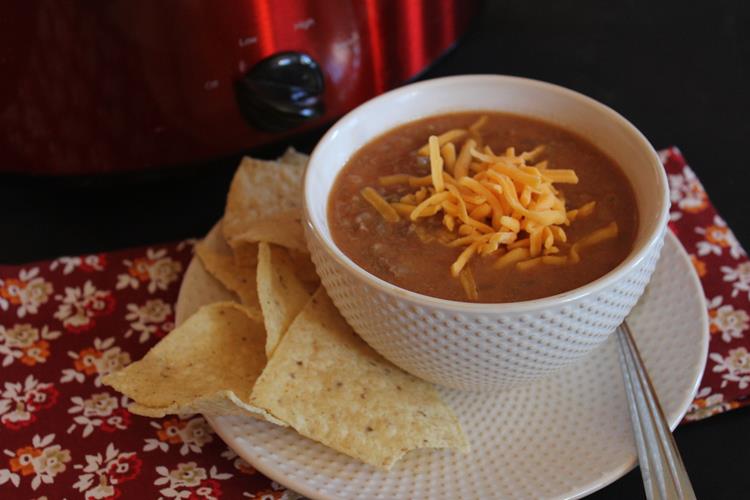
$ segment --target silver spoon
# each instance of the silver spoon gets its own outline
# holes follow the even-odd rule
[[[619,346],[619,356],[628,402],[631,419],[646,496],[649,500],[666,499],[696,499],[695,494],[676,445],[629,327],[625,321],[618,328],[616,332]]]

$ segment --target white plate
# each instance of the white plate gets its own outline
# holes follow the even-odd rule
[[[389,472],[377,470],[301,436],[290,429],[244,417],[209,417],[209,422],[226,443],[253,466],[272,479],[311,498],[331,499],[466,498],[556,498],[579,497],[603,487],[625,474],[635,465],[636,458],[614,337],[582,361],[549,377],[496,395],[442,390],[445,399],[458,415],[471,443],[472,451],[464,456],[459,452],[422,450],[410,453]],[[701,286],[686,253],[671,232],[667,237],[662,256],[645,295],[628,318],[671,427],[675,427],[688,408],[705,367],[709,336],[705,302]],[[195,258],[185,275],[177,305],[178,323],[202,304],[232,298],[204,270]]]

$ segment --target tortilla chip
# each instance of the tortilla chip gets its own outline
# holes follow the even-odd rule
[[[235,265],[240,268],[245,269],[251,268],[257,271],[258,257],[258,244],[243,242],[236,245],[233,249]]]
[[[175,323],[179,325],[196,312],[204,305],[217,302],[233,302],[240,303],[238,296],[227,288],[207,271],[200,258],[194,258],[190,264],[183,278],[179,293],[179,299],[175,305]]]
[[[433,386],[400,370],[379,355],[354,333],[321,287],[288,329],[255,385],[250,402],[290,425],[301,434],[369,464],[388,469],[408,451],[419,448],[456,448],[467,451],[468,445],[458,420],[448,406],[444,404]]]
[[[248,403],[255,382],[266,365],[266,357],[264,353],[265,336],[263,323],[244,307],[232,302],[224,302],[205,306],[166,336],[141,359],[121,370],[104,377],[103,382],[134,400],[130,411],[148,416],[161,416],[172,413],[199,413],[229,415],[246,415],[250,413],[259,418],[266,418],[277,424],[284,423]]]
[[[236,171],[229,190],[224,216],[223,233],[228,243],[233,247],[242,242],[254,242],[265,241],[300,250],[306,250],[302,224],[302,177],[305,165],[258,160],[245,157]]]
[[[260,314],[260,306],[257,292],[256,279],[257,245],[248,243],[240,244],[234,251],[226,244],[221,231],[222,222],[220,221],[212,229],[204,239],[196,245],[195,250],[207,271],[219,280],[224,286],[238,295],[242,303],[256,314]]]
[[[296,151],[294,147],[289,147],[284,153],[278,160],[279,162],[306,167],[309,160],[309,156],[303,153]]]
[[[270,358],[282,337],[296,316],[310,299],[310,295],[302,283],[296,276],[296,271],[289,257],[286,249],[263,242],[260,242],[258,252],[257,283],[258,293],[267,335],[265,348],[266,356]]]
[[[242,400],[232,391],[225,390],[216,392],[208,396],[197,398],[188,405],[171,405],[167,407],[150,407],[134,402],[128,406],[128,411],[134,414],[154,418],[161,418],[170,414],[198,414],[225,416],[248,416],[270,422],[280,426],[288,427],[286,423],[277,419],[264,410],[253,406]]]

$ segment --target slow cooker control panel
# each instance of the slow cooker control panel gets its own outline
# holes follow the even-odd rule
[[[249,124],[259,129],[270,132],[283,132],[294,128],[313,118],[323,115],[325,109],[323,100],[324,80],[320,65],[306,53],[289,51],[275,54],[258,62],[242,77],[235,82],[235,92],[240,112]]]

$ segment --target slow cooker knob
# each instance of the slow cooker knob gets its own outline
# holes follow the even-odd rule
[[[285,131],[296,127],[311,119],[323,115],[325,107],[323,102],[324,80],[320,65],[305,53],[289,51],[275,54],[259,62],[235,83],[235,91],[240,111],[248,123],[262,130],[273,132]]]

